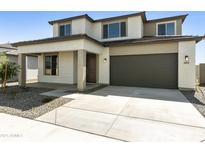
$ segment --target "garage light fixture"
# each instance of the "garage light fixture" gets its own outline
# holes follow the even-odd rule
[[[104,61],[105,64],[107,62],[107,58],[104,58],[103,62]]]
[[[187,64],[189,64],[189,56],[187,55],[185,55],[184,59],[184,63]]]

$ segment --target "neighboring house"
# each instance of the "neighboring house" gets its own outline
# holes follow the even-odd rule
[[[17,49],[13,47],[8,43],[4,44],[0,44],[0,53],[6,53],[7,56],[10,62],[17,63],[18,63],[18,56],[16,51]],[[14,78],[8,81],[12,82],[11,81],[13,82],[18,80],[18,77],[16,76],[14,77],[12,77]]]
[[[38,70],[38,64],[37,66],[38,61],[37,56],[26,56],[26,81],[28,81],[28,82],[37,80]],[[18,53],[16,51],[17,49],[11,46],[12,45],[8,43],[6,44],[0,44],[0,52],[5,52],[10,62],[13,62],[17,64],[18,62]],[[9,81],[18,81],[18,77],[16,76],[11,80]]]
[[[2,52],[6,53],[6,54],[8,58],[11,62],[17,63],[18,59],[17,56],[18,56],[16,51],[17,49],[13,47],[8,43],[6,44],[0,44],[0,53],[4,53]]]
[[[13,43],[13,46],[18,47],[19,59],[23,69],[25,65],[25,56],[32,54],[38,55],[38,81],[41,82],[71,84],[77,84],[78,90],[84,90],[86,86],[86,82],[93,83],[109,84],[119,86],[134,86],[160,88],[182,88],[195,89],[195,45],[203,38],[198,36],[182,36],[182,25],[187,15],[183,15],[159,19],[149,20],[146,17],[145,12],[141,12],[132,14],[102,19],[95,20],[86,15],[77,16],[48,22],[53,26],[53,37],[49,38],[22,42]],[[19,81],[23,87],[25,84],[25,71],[22,69]]]

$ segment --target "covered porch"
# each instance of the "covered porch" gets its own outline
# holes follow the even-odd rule
[[[18,48],[19,57],[18,58],[18,62],[21,67],[18,78],[19,78],[19,86],[32,86],[41,87],[41,86],[53,89],[59,88],[62,89],[70,89],[74,90],[83,91],[101,84],[109,84],[109,48],[106,48],[94,41],[85,39],[79,39],[77,40],[62,41],[51,43],[45,42],[41,42],[33,44],[20,45]],[[25,56],[28,54],[34,54],[38,56],[38,82],[31,84],[26,84]],[[51,55],[55,55],[54,60],[49,67],[47,65],[46,56],[50,56]],[[53,57],[49,58],[52,60]]]

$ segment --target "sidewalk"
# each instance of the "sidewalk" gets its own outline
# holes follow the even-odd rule
[[[96,142],[119,141],[113,139],[91,134],[78,131],[71,129],[66,128],[50,124],[37,121],[19,117],[6,114],[0,113],[0,142],[11,141],[47,141],[51,142],[55,141],[69,141],[74,142],[72,141],[89,142]]]

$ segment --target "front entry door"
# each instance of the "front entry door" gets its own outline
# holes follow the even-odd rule
[[[86,58],[86,81],[92,83],[96,83],[96,55],[94,54],[87,53]]]

